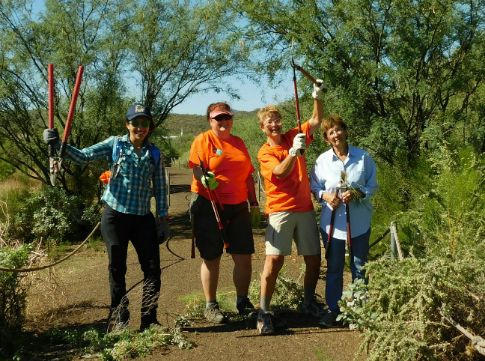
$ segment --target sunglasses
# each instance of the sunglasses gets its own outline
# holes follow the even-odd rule
[[[221,114],[217,116],[212,118],[213,119],[214,119],[219,122],[221,121],[225,121],[232,120],[233,118],[233,116],[228,114]]]
[[[141,119],[136,118],[132,120],[131,119],[130,123],[133,127],[142,128],[149,128],[151,124],[151,122],[149,119],[145,118],[139,118]]]

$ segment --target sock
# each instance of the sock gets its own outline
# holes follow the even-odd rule
[[[270,309],[270,300],[272,299],[265,297],[261,297],[260,300],[260,309],[264,312],[268,312]]]
[[[206,308],[212,308],[217,306],[218,305],[217,301],[209,301],[207,302],[206,303]]]

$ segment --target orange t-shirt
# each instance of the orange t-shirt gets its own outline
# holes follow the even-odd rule
[[[246,182],[248,178],[254,170],[248,151],[242,139],[236,136],[231,135],[228,139],[221,139],[214,134],[211,129],[198,135],[194,140],[191,146],[189,157],[189,167],[192,168],[199,165],[201,160],[208,171],[213,171],[219,184],[213,192],[216,197],[215,201],[218,201],[223,204],[236,204],[244,202],[248,199],[248,190]],[[200,194],[209,200],[209,195],[207,189],[193,176],[191,187],[191,191]]]
[[[308,177],[305,157],[301,156],[297,158],[293,169],[290,174],[283,178],[279,178],[273,175],[273,169],[278,165],[287,157],[295,136],[298,132],[298,128],[294,128],[282,135],[283,140],[280,145],[272,146],[266,143],[261,147],[258,153],[258,159],[260,163],[260,171],[263,178],[266,196],[266,201],[265,212],[269,214],[271,213],[284,211],[299,212],[305,212],[313,210],[313,205],[311,199],[310,183]],[[302,125],[302,132],[306,134],[306,145],[310,144],[313,139],[309,132],[310,128],[308,121]]]

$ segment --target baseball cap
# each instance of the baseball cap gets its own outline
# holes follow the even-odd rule
[[[150,111],[150,108],[144,106],[144,105],[137,103],[133,103],[135,104],[131,105],[126,114],[126,119],[129,121],[141,116],[147,118],[152,119],[152,115]]]

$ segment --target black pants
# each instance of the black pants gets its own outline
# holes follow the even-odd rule
[[[106,245],[109,259],[109,277],[111,300],[111,307],[116,308],[122,303],[124,307],[128,307],[128,300],[126,296],[126,285],[125,280],[128,242],[131,241],[137,253],[139,262],[144,275],[144,280],[141,313],[142,311],[142,320],[149,321],[156,318],[157,305],[161,284],[161,274],[159,248],[156,235],[155,219],[151,213],[142,216],[120,213],[106,205],[101,220],[101,232]]]

